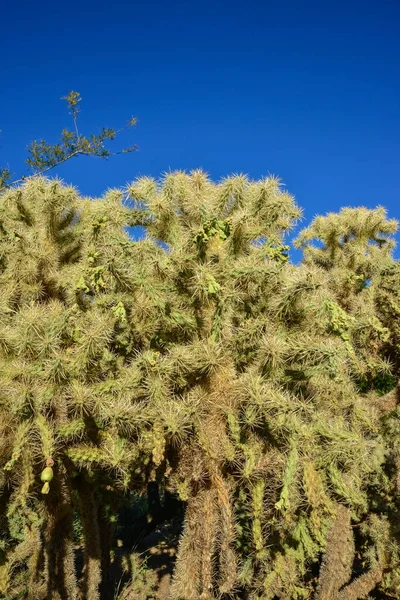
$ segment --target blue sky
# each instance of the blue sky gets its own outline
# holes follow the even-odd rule
[[[63,166],[56,173],[88,195],[100,195],[106,188],[123,185],[140,175],[158,176],[167,170],[204,168],[215,180],[234,172],[244,172],[254,179],[271,173],[279,176],[304,210],[304,226],[315,214],[335,211],[344,205],[387,206],[390,216],[400,219],[400,4],[399,0],[271,1],[204,0],[196,2],[82,0],[76,3],[17,0],[3,4],[1,17],[0,118],[1,140],[0,161],[19,173],[23,165],[25,145],[32,139],[44,138],[54,142],[61,128],[69,125],[69,116],[60,98],[73,88],[82,94],[81,130],[95,131],[102,126],[118,126],[133,114],[140,119],[137,128],[121,138],[120,144],[138,143],[139,152],[105,161],[82,157]]]

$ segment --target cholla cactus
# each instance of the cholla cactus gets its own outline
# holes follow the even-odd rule
[[[397,229],[397,221],[387,219],[385,210],[381,207],[373,210],[362,208],[343,208],[340,213],[316,217],[310,226],[303,231],[295,243],[304,250],[304,262],[308,265],[314,265],[327,274],[327,283],[334,296],[327,308],[331,314],[332,329],[352,343],[356,353],[354,360],[354,374],[358,381],[360,391],[380,388],[382,392],[389,391],[393,386],[393,371],[392,356],[387,347],[393,347],[388,319],[381,307],[382,283],[387,280],[386,273],[394,268],[392,253],[394,246],[393,234]]]
[[[167,174],[161,182],[145,178],[134,181],[124,193],[112,189],[100,200],[81,199],[73,189],[41,179],[28,180],[21,188],[0,195],[0,438],[3,559],[0,581],[4,595],[17,575],[22,579],[17,594],[28,581],[32,598],[76,598],[79,591],[73,560],[71,506],[81,515],[85,561],[84,580],[80,590],[88,600],[100,598],[102,576],[107,567],[110,534],[103,531],[105,504],[116,503],[125,489],[143,491],[155,481],[187,503],[184,524],[171,590],[171,600],[196,600],[231,596],[281,600],[314,597],[321,553],[327,548],[317,592],[324,599],[335,519],[359,525],[365,538],[357,551],[366,564],[356,569],[362,579],[384,573],[384,564],[394,564],[396,552],[384,557],[381,540],[391,538],[382,519],[374,519],[379,494],[390,481],[375,394],[377,374],[391,372],[384,349],[390,337],[366,286],[353,286],[346,298],[331,276],[333,268],[347,280],[360,251],[340,250],[344,258],[327,266],[307,256],[304,265],[291,265],[284,237],[302,213],[275,177],[255,182],[239,174],[215,184],[201,171]],[[147,237],[137,243],[129,239],[125,226],[144,225]],[[344,585],[359,590],[347,571],[333,591],[340,594]],[[393,232],[382,217],[374,231]],[[362,277],[376,277],[370,263]]]
[[[169,246],[163,264],[164,279],[179,292],[186,312],[197,324],[183,344],[166,342],[160,354],[168,366],[168,380],[174,383],[160,404],[158,413],[165,421],[168,460],[179,466],[170,473],[168,484],[189,504],[176,567],[172,592],[172,598],[208,598],[243,591],[261,594],[262,598],[311,597],[313,586],[309,563],[317,562],[338,500],[351,509],[356,520],[368,512],[368,480],[381,470],[384,451],[373,406],[361,396],[357,380],[362,374],[362,340],[356,334],[356,317],[342,307],[325,270],[312,265],[297,267],[289,264],[283,236],[301,214],[290,195],[280,189],[279,182],[272,179],[254,183],[239,175],[214,185],[201,172],[169,174],[160,185],[148,179],[135,181],[128,190],[137,207],[148,210],[152,216],[148,228],[149,235]],[[168,446],[172,430],[179,444]],[[374,362],[387,366],[374,351]],[[158,388],[166,390],[167,378]]]
[[[124,230],[126,211],[121,202],[121,194],[110,193],[99,203],[79,198],[74,189],[41,179],[31,179],[19,189],[6,191],[0,198],[0,310],[1,344],[0,365],[2,493],[6,507],[2,533],[6,560],[2,569],[2,594],[27,565],[32,598],[39,598],[42,587],[50,597],[76,598],[78,594],[72,546],[72,509],[78,510],[82,519],[86,553],[85,586],[87,599],[98,599],[100,583],[101,543],[108,537],[99,533],[104,501],[110,486],[127,486],[140,450],[137,433],[146,414],[139,414],[132,393],[137,378],[133,370],[127,371],[125,365],[137,350],[134,332],[126,317],[124,294],[136,284],[125,277],[128,237]],[[104,243],[106,227],[111,241]]]

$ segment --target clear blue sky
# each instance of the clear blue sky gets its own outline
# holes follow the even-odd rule
[[[339,209],[343,205],[387,206],[390,215],[400,219],[400,0],[275,1],[257,0],[141,1],[83,0],[71,3],[19,0],[5,2],[2,6],[0,44],[2,58],[0,97],[1,161],[19,172],[28,140],[43,137],[54,142],[61,127],[70,125],[66,109],[59,98],[73,88],[83,95],[81,126],[85,131],[121,124],[133,114],[140,120],[136,129],[121,139],[121,144],[138,143],[140,152],[104,162],[94,158],[80,158],[60,168],[57,173],[85,194],[98,195],[108,187],[120,186],[140,175],[158,176],[166,170],[203,167],[215,180],[231,172],[244,172],[254,179],[270,173],[279,175],[305,211],[304,225],[316,214]]]

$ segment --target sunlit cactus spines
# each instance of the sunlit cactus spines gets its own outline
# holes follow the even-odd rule
[[[305,259],[293,264],[289,236],[303,214],[294,199],[274,176],[256,182],[241,173],[215,183],[202,171],[167,173],[162,179],[139,178],[121,190],[109,190],[102,198],[86,199],[60,181],[35,178],[0,194],[0,594],[7,598],[107,600],[119,587],[112,577],[118,563],[129,560],[128,529],[136,540],[161,528],[177,528],[179,541],[175,559],[171,561],[170,600],[240,599],[265,600],[333,600],[395,597],[400,585],[398,529],[400,452],[396,389],[399,357],[397,263],[392,255],[396,225],[382,209],[344,209],[340,214],[317,218],[298,238]],[[125,509],[133,497],[146,503],[144,513],[127,518]],[[140,236],[130,236],[132,226],[139,227]]]

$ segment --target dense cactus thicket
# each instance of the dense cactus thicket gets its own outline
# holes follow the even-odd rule
[[[400,274],[392,253],[396,222],[387,219],[384,209],[348,209],[316,219],[295,242],[305,252],[302,264],[290,264],[285,237],[302,215],[294,200],[273,177],[254,182],[240,175],[213,184],[202,171],[170,173],[160,182],[147,178],[136,179],[125,191],[111,190],[101,199],[83,198],[57,181],[34,178],[0,195],[0,596],[8,599],[59,600],[114,598],[109,578],[116,553],[114,530],[129,525],[115,515],[129,494],[179,499],[173,506],[183,507],[183,522],[169,595],[172,600],[231,598],[259,600],[355,600],[365,598],[397,598],[400,593],[400,432],[396,385],[399,374]],[[142,226],[145,237],[136,242],[129,233],[132,226]],[[154,516],[147,514],[148,531]]]

